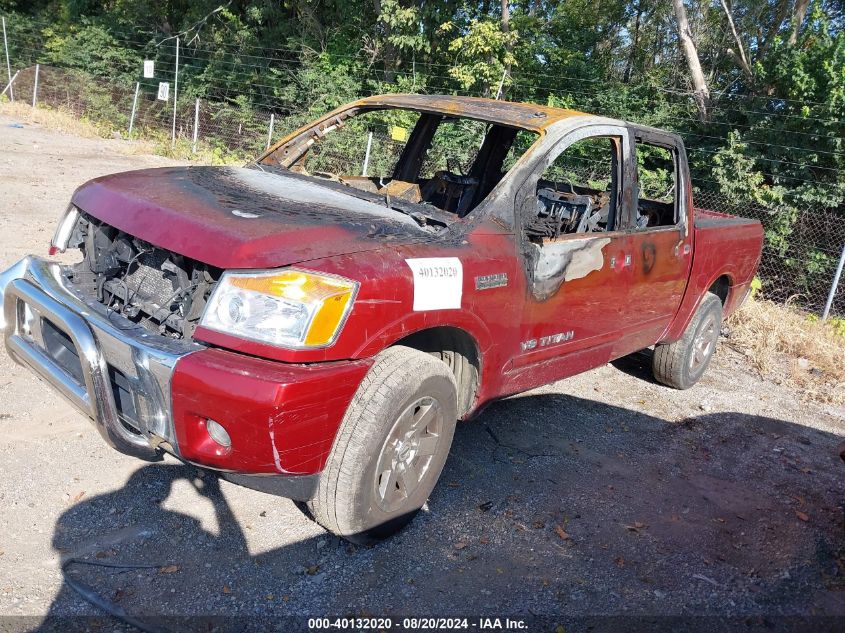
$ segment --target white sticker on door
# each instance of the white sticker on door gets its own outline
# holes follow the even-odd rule
[[[458,258],[449,257],[445,258],[429,258],[407,259],[407,263],[412,270],[414,283],[414,294],[413,311],[419,311],[453,309],[459,309],[461,305],[463,278],[463,271],[461,262]]]

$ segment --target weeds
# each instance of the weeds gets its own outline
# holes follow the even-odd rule
[[[104,136],[103,130],[85,117],[80,117],[64,111],[42,106],[34,108],[27,104],[19,101],[11,102],[5,100],[0,100],[0,114],[19,119],[45,127],[85,138],[100,138]]]
[[[802,312],[788,305],[779,305],[766,300],[751,297],[743,307],[726,321],[730,332],[728,344],[746,355],[754,366],[764,375],[780,378],[803,391],[806,397],[823,402],[845,406],[845,332],[840,323],[822,323],[815,317]]]
[[[21,101],[10,102],[4,98],[0,102],[0,115],[11,117],[65,133],[87,138],[122,138],[126,141],[126,132],[106,123],[102,120],[94,121],[84,116],[80,116],[60,108],[56,109],[40,104],[35,108]],[[198,142],[195,153],[191,139],[179,138],[173,144],[169,134],[152,130],[144,130],[144,140],[134,140],[124,148],[125,153],[132,155],[153,154],[181,161],[190,161],[197,164],[216,165],[243,164],[250,157],[243,153],[229,151],[225,148],[204,142]]]

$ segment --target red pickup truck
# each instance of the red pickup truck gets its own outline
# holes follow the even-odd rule
[[[54,235],[50,253],[78,248],[79,262],[66,266],[30,255],[0,275],[5,343],[10,356],[33,371],[92,419],[106,443],[124,453],[152,461],[165,454],[220,473],[233,482],[307,502],[314,519],[333,532],[358,542],[371,542],[402,528],[426,502],[446,461],[457,420],[473,417],[489,402],[603,365],[611,360],[654,345],[654,376],[663,383],[683,390],[697,383],[710,361],[723,319],[747,296],[761,253],[762,227],[755,221],[695,210],[684,145],[676,135],[626,122],[551,107],[448,96],[393,95],[368,98],[346,105],[291,134],[246,167],[173,167],[125,172],[92,180],[78,188]]]

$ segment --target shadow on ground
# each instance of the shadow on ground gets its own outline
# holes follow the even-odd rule
[[[115,569],[74,566],[68,572],[140,619],[157,614],[251,617],[278,625],[288,616],[413,614],[421,616],[450,614],[572,617],[622,614],[720,616],[772,619],[780,616],[845,615],[845,593],[842,498],[845,467],[836,457],[837,436],[776,419],[729,413],[710,414],[673,424],[641,413],[567,395],[519,396],[493,405],[476,420],[458,427],[452,454],[428,508],[401,534],[373,548],[357,548],[316,530],[308,538],[288,543],[285,520],[274,526],[285,545],[251,555],[246,534],[251,526],[231,512],[228,502],[240,489],[189,467],[163,464],[140,467],[120,490],[79,502],[58,519],[53,544],[61,553],[97,560],[162,564],[164,569]],[[197,504],[213,505],[214,522],[200,521],[187,509],[167,505],[172,486],[189,481]],[[54,599],[50,616],[97,613],[65,586]],[[241,630],[233,621],[170,621],[173,630]],[[291,501],[268,498],[268,504],[285,504],[284,517],[300,519]],[[113,631],[114,620],[96,618]],[[66,631],[69,620],[52,621]]]

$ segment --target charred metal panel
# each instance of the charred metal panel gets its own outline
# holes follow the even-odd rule
[[[577,111],[540,105],[470,97],[438,95],[389,94],[370,97],[339,107],[318,120],[306,125],[280,140],[259,158],[257,162],[288,164],[291,156],[297,156],[304,145],[323,135],[333,126],[342,124],[345,119],[356,114],[363,109],[374,109],[397,108],[448,116],[461,116],[542,133],[548,127],[567,118],[587,116]]]
[[[585,114],[577,111],[534,104],[512,102],[474,97],[434,95],[404,94],[371,96],[356,102],[361,106],[377,106],[402,108],[471,118],[539,131],[560,120]]]
[[[555,294],[564,282],[582,278],[597,270],[601,269],[604,264],[603,248],[610,243],[610,239],[597,236],[591,236],[579,239],[568,239],[546,243],[541,246],[534,244],[529,245],[534,250],[531,258],[532,272],[532,291],[537,299],[544,300]]]
[[[73,197],[74,204],[92,216],[126,233],[160,247],[219,268],[247,268],[276,267],[339,254],[374,250],[386,244],[422,240],[431,234],[407,215],[378,204],[357,198],[333,187],[290,173],[265,173],[254,169],[207,167],[170,167],[135,171],[98,178],[82,186]]]

